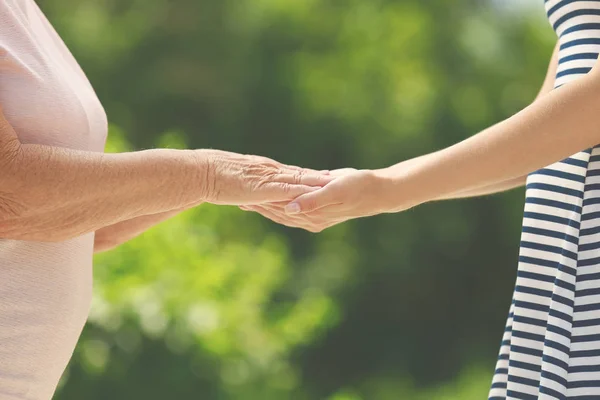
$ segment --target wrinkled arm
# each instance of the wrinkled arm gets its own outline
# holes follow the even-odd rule
[[[206,186],[202,184],[207,171],[201,157],[195,151],[169,150],[154,150],[116,154],[106,154],[73,150],[33,144],[21,144],[16,134],[4,117],[0,116],[0,226],[0,238],[39,241],[60,241],[75,237],[130,218],[167,211],[201,202],[205,194]]]
[[[113,249],[126,242],[138,236],[150,228],[177,215],[187,209],[185,208],[174,210],[156,214],[146,215],[120,222],[100,229],[95,232],[94,252],[97,253],[107,251]]]
[[[37,241],[61,241],[76,237],[126,220],[190,207],[205,201],[217,204],[236,205],[289,200],[328,183],[332,179],[323,174],[310,173],[300,168],[286,166],[268,158],[211,150],[173,150],[161,149],[115,154],[96,153],[34,144],[23,144],[0,111],[0,239]]]

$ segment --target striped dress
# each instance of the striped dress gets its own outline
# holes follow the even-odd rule
[[[516,284],[498,360],[489,396],[489,400],[512,399],[572,399],[583,400],[600,399],[600,146],[583,151],[531,174],[528,178]],[[560,47],[558,68],[555,79],[555,88],[583,76],[593,67],[600,51],[600,0],[546,0],[545,4],[548,17],[559,38]]]

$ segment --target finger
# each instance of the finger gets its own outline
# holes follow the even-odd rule
[[[294,172],[301,172],[307,174],[314,174],[329,175],[331,171],[327,170],[316,170],[314,169],[301,167],[293,165],[283,164],[279,162],[272,160],[271,161],[282,170]]]
[[[255,207],[259,213],[268,213],[279,220],[288,221],[293,224],[304,228],[312,232],[320,232],[325,229],[348,220],[348,218],[341,218],[330,215],[320,213],[320,210],[310,214],[301,214],[298,216],[284,214],[286,213],[279,209],[273,209],[267,205],[261,205]]]
[[[310,213],[311,220],[317,220],[331,217],[331,214],[339,214],[344,211],[343,204],[331,204],[323,207]],[[284,208],[291,202],[288,201],[281,201],[277,202],[273,202],[263,203],[259,205],[272,211],[276,211],[285,214]],[[252,205],[247,207],[253,207]]]
[[[254,160],[255,161],[259,163],[261,162],[267,165],[275,166],[276,167],[283,170],[298,171],[303,171],[305,168],[293,165],[284,164],[276,160],[267,157],[261,156],[252,156]]]
[[[250,204],[257,204],[277,202],[290,201],[305,194],[321,189],[321,187],[316,187],[298,184],[278,182],[268,182],[260,187],[261,195],[260,201],[255,201]]]
[[[280,211],[271,209],[263,205],[256,205],[250,206],[253,211],[261,214],[262,215],[269,215],[269,218],[272,217],[287,221],[289,223],[294,225],[299,226],[307,225],[307,219],[301,218],[299,217],[286,215],[285,213]]]
[[[268,204],[262,204],[258,206],[250,206],[262,210],[268,210],[269,212],[282,218],[288,219],[292,221],[298,221],[296,222],[306,221],[310,222],[313,226],[330,225],[345,221],[348,218],[341,217],[339,216],[340,212],[340,206],[334,205],[324,207],[311,213],[292,215],[288,215],[282,207],[276,207]]]
[[[263,208],[261,206],[257,205],[249,205],[244,207],[247,211],[253,211],[251,212],[261,213],[263,212]]]
[[[334,176],[321,174],[306,174],[298,176],[298,180],[299,179],[298,183],[310,186],[325,186],[334,180],[335,178]]]
[[[313,173],[309,174],[301,173],[290,174],[284,173],[285,174],[280,174],[273,177],[271,181],[293,184],[311,186],[321,186],[321,187],[326,185],[335,179],[335,177],[328,175]]]
[[[283,209],[288,203],[289,205],[289,201],[276,201],[278,202],[274,202],[262,203],[263,206],[269,206],[273,208],[279,209]]]
[[[260,213],[267,212],[271,215],[273,215],[279,218],[287,220],[300,225],[304,224],[305,225],[308,223],[312,223],[311,219],[306,215],[302,214],[294,215],[287,215],[283,209],[283,208],[270,207],[270,206],[266,204],[254,206],[253,207],[256,211]]]
[[[349,174],[357,171],[356,169],[352,168],[340,168],[342,169],[338,169],[330,171],[330,175],[338,177],[341,176]]]
[[[324,188],[301,195],[288,205],[286,205],[284,209],[287,214],[292,215],[302,213],[309,213],[324,207],[337,203],[335,197],[335,191],[326,185]]]
[[[316,170],[308,168],[303,168],[301,169],[304,173],[308,174],[323,175],[330,175],[331,173],[331,171],[327,170]]]
[[[296,221],[291,220],[290,218],[286,218],[281,216],[266,209],[260,206],[253,206],[254,211],[271,220],[282,225],[294,228],[303,228],[311,231],[311,227],[304,226]]]

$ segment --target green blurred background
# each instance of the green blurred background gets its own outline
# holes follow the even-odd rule
[[[90,319],[57,394],[57,400],[156,400],[171,399],[244,400],[306,399],[349,400],[468,400],[486,398],[515,279],[523,191],[477,199],[427,204],[405,213],[352,221],[317,235],[282,227],[236,208],[205,205],[181,214],[122,247],[96,257],[94,302]],[[109,152],[162,147],[214,148],[270,156],[283,162],[321,169],[381,167],[448,146],[518,111],[533,99],[543,79],[555,37],[544,17],[542,2],[444,0],[38,0],[83,67],[104,104],[111,122]]]

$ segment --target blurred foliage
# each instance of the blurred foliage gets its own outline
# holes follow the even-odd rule
[[[515,192],[486,198],[424,205],[406,213],[350,222],[317,235],[281,227],[233,208],[202,205],[156,227],[130,243],[96,258],[94,303],[90,320],[56,397],[61,400],[82,399],[295,399],[364,400],[379,399],[468,400],[486,397],[514,282],[523,192]],[[38,0],[89,76],[112,122],[108,151],[157,147],[210,147],[269,156],[282,161],[315,168],[375,168],[446,147],[514,113],[533,99],[542,82],[554,39],[541,9],[522,6],[526,2],[386,0]]]

